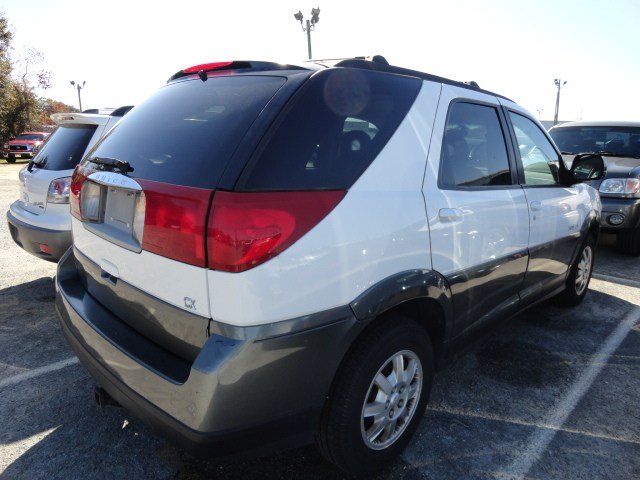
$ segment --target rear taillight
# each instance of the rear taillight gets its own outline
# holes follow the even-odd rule
[[[144,205],[140,199],[136,205],[133,229],[133,234],[141,243],[142,249],[168,258],[202,267],[206,267],[205,244],[205,223],[212,193],[212,190],[181,186],[145,180],[138,180],[144,191]]]
[[[47,203],[64,204],[69,203],[69,192],[71,180],[71,177],[66,177],[62,178],[56,179],[50,183],[47,195]]]
[[[77,165],[71,178],[70,193],[69,197],[70,209],[72,215],[79,220],[81,220],[80,204],[80,198],[82,186],[87,178],[95,170],[88,169],[80,165]]]
[[[275,192],[241,193],[219,191],[214,194],[213,204],[208,223],[207,240],[208,262],[209,268],[230,272],[241,272],[254,267],[279,254],[303,236],[323,219],[341,200],[346,195],[344,191]]]

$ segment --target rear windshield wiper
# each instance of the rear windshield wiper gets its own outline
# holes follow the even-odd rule
[[[121,172],[125,173],[134,171],[134,168],[126,161],[116,159],[107,157],[95,157],[89,160],[89,161],[96,164],[108,166],[119,169]]]

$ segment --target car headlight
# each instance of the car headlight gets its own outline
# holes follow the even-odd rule
[[[10,144],[6,143],[3,145],[3,149],[9,149],[9,145]]]
[[[638,193],[640,190],[640,180],[636,178],[613,178],[609,179],[605,179],[601,184],[599,188],[600,193],[608,195],[623,196],[632,195]]]

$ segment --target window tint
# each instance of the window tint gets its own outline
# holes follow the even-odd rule
[[[588,126],[583,127],[562,127],[554,128],[549,132],[554,141],[561,151],[573,154],[592,152],[606,152],[617,155],[626,155],[632,157],[640,157],[640,128],[634,127],[612,126]]]
[[[525,184],[530,185],[554,185],[558,183],[559,156],[551,143],[537,125],[529,119],[513,112],[509,112],[515,133],[524,170]]]
[[[17,135],[16,140],[35,141],[40,141],[44,140],[44,135],[40,134],[21,134]]]
[[[309,79],[279,122],[241,178],[240,187],[245,190],[275,190],[340,189],[349,188],[371,163],[393,134],[405,116],[417,95],[422,82],[417,79],[361,70],[342,68],[318,72]]]
[[[509,185],[512,181],[505,142],[496,108],[476,104],[457,102],[452,105],[446,124],[442,147],[440,174],[440,184],[445,187],[467,187]]]
[[[127,114],[87,157],[109,157],[129,162],[134,169],[131,176],[157,181],[202,188],[214,188],[237,146],[251,125],[274,94],[285,82],[286,78],[265,76],[223,76],[209,78],[204,82],[199,79],[187,80],[169,84]]]
[[[70,124],[60,126],[43,145],[41,149],[34,159],[34,164],[41,169],[50,170],[62,170],[73,169],[80,161],[97,127],[96,125],[86,125]]]

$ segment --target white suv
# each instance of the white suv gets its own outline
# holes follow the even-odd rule
[[[377,62],[351,58],[326,69],[313,63],[305,67],[257,62],[229,62],[200,65],[177,72],[162,89],[134,110],[86,156],[75,172],[70,190],[74,246],[60,261],[57,278],[58,306],[62,327],[72,347],[98,384],[95,394],[99,404],[119,403],[191,451],[208,455],[257,452],[315,441],[326,458],[348,473],[364,474],[380,467],[405,447],[425,411],[434,374],[458,348],[489,323],[509,317],[553,295],[567,305],[578,305],[587,291],[599,226],[599,198],[596,191],[580,181],[602,176],[602,157],[579,156],[568,171],[552,141],[530,114],[510,100],[470,85]]]
[[[118,120],[132,108],[128,106],[115,109],[110,114],[61,113],[50,115],[58,126],[57,130],[50,136],[34,158],[19,172],[20,198],[11,205],[7,215],[10,232],[14,241],[26,251],[46,260],[57,262],[71,244],[71,218],[69,212],[69,188],[73,170],[88,150],[113,127]]]

